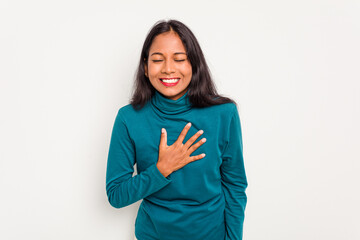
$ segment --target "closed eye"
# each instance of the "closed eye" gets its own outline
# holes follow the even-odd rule
[[[182,62],[186,60],[184,59],[180,60],[174,60],[177,62]],[[162,60],[151,60],[154,62],[160,62],[164,60]]]

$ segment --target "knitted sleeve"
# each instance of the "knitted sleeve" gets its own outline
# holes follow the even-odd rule
[[[137,175],[133,176],[135,160],[135,151],[134,144],[131,139],[120,108],[119,108],[114,124],[111,137],[107,161],[106,180],[106,191],[109,203],[115,208],[119,208],[127,206],[135,202],[148,196],[164,187],[172,181],[170,176],[164,177],[158,169],[155,162],[146,169]]]
[[[228,138],[226,141],[226,146],[222,156],[223,163],[220,168],[222,181],[222,187],[225,198],[225,208],[226,240],[242,240],[243,236],[243,225],[245,214],[245,209],[247,202],[247,196],[245,192],[248,184],[245,172],[243,153],[242,134],[240,120],[236,105],[234,105],[234,109],[228,131]]]

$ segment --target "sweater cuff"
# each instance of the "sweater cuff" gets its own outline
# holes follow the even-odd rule
[[[171,182],[171,174],[166,177],[161,173],[157,167],[156,163],[155,163],[149,167],[150,172],[154,178],[156,182],[160,184],[160,185],[164,185],[164,186]]]

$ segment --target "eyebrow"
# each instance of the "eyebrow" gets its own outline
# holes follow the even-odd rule
[[[164,55],[163,54],[159,52],[155,52],[150,55],[151,56],[156,54],[160,55]],[[174,53],[174,55],[183,54],[187,55],[185,54],[187,53],[181,52],[178,52]]]

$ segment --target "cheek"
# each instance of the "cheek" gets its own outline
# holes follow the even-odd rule
[[[184,69],[183,67],[182,71],[184,75],[185,76],[189,77],[191,79],[192,74],[192,70],[191,65],[187,66],[184,66]]]
[[[152,75],[156,75],[160,72],[161,68],[161,64],[149,64],[148,67],[148,72],[150,76]]]

